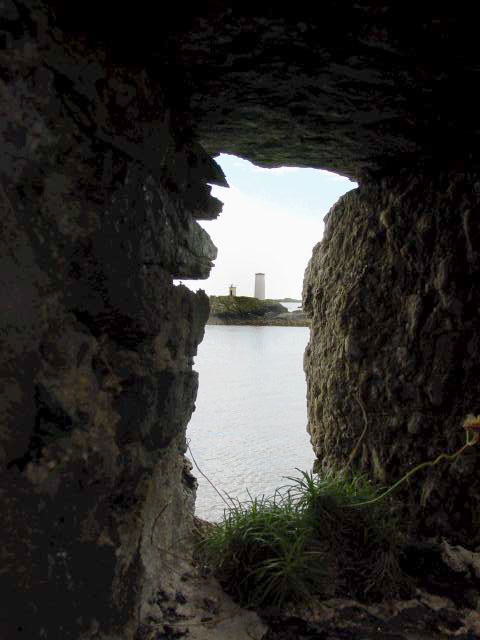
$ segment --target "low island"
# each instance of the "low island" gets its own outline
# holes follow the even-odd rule
[[[243,296],[210,296],[210,314],[207,324],[216,325],[248,325],[271,326],[310,326],[305,313],[301,310],[291,312],[277,300],[261,300],[256,298]]]

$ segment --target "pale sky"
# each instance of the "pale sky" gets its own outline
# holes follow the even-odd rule
[[[211,237],[218,250],[218,256],[208,280],[181,281],[193,290],[202,289],[209,295],[228,295],[229,284],[237,285],[237,295],[253,296],[255,272],[265,273],[266,298],[301,298],[304,271],[311,256],[314,245],[322,239],[324,227],[323,218],[339,197],[358,185],[346,178],[327,171],[289,167],[270,169],[261,168],[234,156],[221,154],[216,159],[225,173],[230,188],[212,187],[212,194],[224,203],[223,211],[216,221],[198,221]]]

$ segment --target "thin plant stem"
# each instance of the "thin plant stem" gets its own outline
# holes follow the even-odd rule
[[[361,397],[361,388],[359,387],[357,395],[355,397],[359,405],[361,410],[364,423],[364,427],[360,436],[357,441],[357,442],[349,456],[349,458],[344,468],[342,469],[345,473],[352,464],[355,457],[362,443],[367,432],[368,426],[368,419],[366,411],[365,406]]]
[[[224,502],[228,509],[230,509],[230,505],[213,483],[200,468],[194,456],[193,455],[189,442],[187,440],[187,447],[193,461],[198,471],[207,481],[212,487],[220,498]]]
[[[425,468],[435,466],[442,460],[453,462],[468,448],[475,445],[479,442],[479,434],[475,433],[471,439],[469,436],[469,431],[466,432],[466,443],[457,451],[452,454],[441,453],[435,460],[423,462],[412,469],[393,485],[380,495],[368,501],[346,505],[350,507],[366,505],[376,503],[390,494],[404,482],[417,472]]]

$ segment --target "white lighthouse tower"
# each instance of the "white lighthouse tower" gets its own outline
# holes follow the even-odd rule
[[[265,300],[265,273],[255,273],[255,282],[254,297],[260,300]]]

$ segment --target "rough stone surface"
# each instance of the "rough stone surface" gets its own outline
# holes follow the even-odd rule
[[[208,217],[218,204],[208,201],[208,181],[222,179],[221,171],[198,145],[187,142],[158,87],[153,92],[146,72],[117,65],[105,52],[89,49],[81,39],[65,39],[61,31],[47,28],[47,14],[39,4],[7,3],[0,20],[8,22],[8,42],[0,53],[0,136],[2,149],[0,171],[0,328],[1,350],[0,385],[0,494],[1,504],[0,637],[9,640],[16,638],[133,638],[158,590],[172,591],[179,578],[172,568],[174,554],[184,553],[191,529],[195,483],[184,460],[185,428],[194,406],[198,376],[190,368],[208,316],[208,297],[172,283],[172,277],[205,278],[217,251],[194,217]]]
[[[149,68],[162,86],[172,87],[177,104],[207,150],[213,154],[223,151],[240,155],[265,166],[295,165],[330,169],[357,179],[373,173],[387,174],[411,165],[470,165],[478,156],[479,127],[476,103],[471,93],[478,80],[479,56],[477,42],[477,23],[474,5],[417,3],[413,11],[411,4],[384,0],[298,2],[287,7],[283,3],[245,1],[240,3],[200,2],[189,5],[167,5],[159,21],[156,5],[146,0],[137,1],[134,11],[129,4],[116,6],[114,21],[110,7],[88,0],[74,5],[52,0],[60,21],[73,31],[90,32],[109,44],[121,60],[132,60]]]
[[[311,338],[304,357],[307,376],[309,429],[320,466],[345,465],[364,428],[364,408],[368,425],[353,465],[387,487],[418,463],[435,458],[442,452],[454,453],[466,440],[462,422],[468,413],[480,414],[478,341],[479,255],[477,173],[419,176],[408,174],[365,185],[343,196],[327,215],[324,240],[315,247],[304,281],[304,308],[312,318]],[[443,535],[468,545],[479,544],[479,508],[478,449],[470,448],[454,464],[442,463],[413,477],[400,493],[420,533],[431,536]]]
[[[403,640],[477,640],[480,632],[479,592],[480,585],[478,569],[479,553],[473,553],[462,547],[453,547],[444,542],[439,545],[433,543],[412,545],[404,549],[402,567],[412,581],[411,593],[400,599],[385,598],[382,602],[368,604],[345,598],[334,598],[318,602],[314,598],[304,607],[293,607],[280,612],[265,612],[264,618],[268,626],[268,632],[262,640]]]
[[[364,182],[360,191],[345,198],[330,215],[326,240],[316,252],[306,280],[306,302],[314,321],[308,356],[310,432],[320,458],[343,463],[363,428],[361,405],[367,407],[368,431],[356,463],[384,482],[396,479],[406,465],[461,445],[461,420],[467,412],[478,413],[478,193],[478,108],[470,93],[478,82],[478,27],[468,8],[415,6],[391,2],[338,2],[275,4],[210,2],[164,6],[158,20],[158,2],[110,3],[27,0],[0,0],[0,343],[0,496],[3,521],[0,543],[0,638],[103,640],[182,637],[187,631],[175,616],[187,615],[190,637],[208,637],[201,584],[191,572],[190,544],[195,481],[184,461],[185,428],[193,409],[197,383],[191,364],[209,312],[207,296],[172,285],[172,278],[206,278],[217,251],[196,220],[216,218],[222,205],[210,195],[210,183],[225,184],[225,177],[210,156],[224,150],[269,166],[288,164],[333,169]],[[476,451],[470,450],[457,464],[433,471],[408,487],[406,507],[418,515],[419,531],[478,543]],[[229,630],[217,625],[216,634],[261,632],[257,619],[245,619],[228,604]],[[186,593],[191,595],[189,614],[178,612]]]
[[[301,610],[290,616],[282,616],[269,622],[269,630],[262,640],[452,640],[477,640],[480,629],[480,617],[477,610],[466,607],[458,610],[448,598],[435,596],[418,590],[414,597],[409,600],[387,602],[379,606],[367,606],[351,600],[328,600],[307,610]]]

